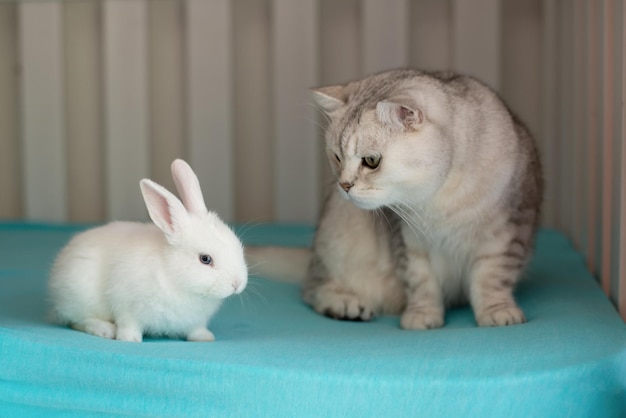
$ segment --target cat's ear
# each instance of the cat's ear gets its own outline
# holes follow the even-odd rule
[[[326,113],[330,115],[338,109],[346,105],[345,87],[340,85],[335,86],[331,86],[312,89],[314,98],[318,106]]]
[[[424,122],[424,114],[421,108],[412,99],[404,97],[399,97],[381,101],[377,103],[376,112],[379,120],[384,124],[388,124],[406,130],[417,130]]]

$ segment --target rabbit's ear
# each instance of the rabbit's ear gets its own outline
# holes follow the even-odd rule
[[[171,171],[176,187],[185,207],[189,213],[201,214],[207,212],[199,181],[192,169],[186,162],[180,159],[176,159],[171,166]]]
[[[146,179],[140,180],[140,186],[143,197],[150,216],[155,225],[167,235],[171,235],[179,230],[180,224],[188,215],[183,205],[178,198],[166,189],[153,181]]]

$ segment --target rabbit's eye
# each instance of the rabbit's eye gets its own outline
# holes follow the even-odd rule
[[[201,263],[207,265],[211,265],[213,264],[213,260],[212,257],[206,254],[200,254],[199,259]]]

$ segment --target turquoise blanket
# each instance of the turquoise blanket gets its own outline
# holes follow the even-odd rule
[[[401,331],[398,317],[382,317],[368,323],[334,321],[318,315],[300,301],[299,286],[253,277],[244,294],[230,299],[210,323],[217,340],[211,344],[151,338],[140,344],[106,340],[45,322],[47,272],[56,253],[81,226],[16,223],[0,223],[0,417],[73,415],[84,416],[313,417],[626,417],[626,326],[585,267],[583,258],[562,234],[548,230],[541,231],[527,278],[518,289],[518,299],[530,322],[523,325],[498,328],[477,328],[469,308],[449,311],[445,328],[426,331]],[[313,234],[312,227],[293,225],[265,225],[238,229],[247,244],[309,245]]]

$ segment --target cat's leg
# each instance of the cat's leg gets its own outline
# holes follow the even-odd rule
[[[476,259],[470,273],[470,299],[474,312],[476,320],[479,326],[502,326],[520,324],[526,321],[523,311],[519,308],[514,299],[513,292],[523,267],[523,260],[512,252],[506,251],[501,253],[485,254]]]
[[[357,208],[339,195],[337,191],[333,191],[327,201],[316,234],[312,256],[304,283],[302,294],[304,301],[320,314],[336,319],[368,321],[382,311],[381,300],[386,293],[385,288],[386,280],[393,268],[388,243],[388,225],[384,222],[377,222],[374,214]]]
[[[427,329],[438,328],[444,325],[444,320],[445,310],[441,287],[435,276],[427,253],[419,250],[409,250],[407,253],[406,268],[403,274],[403,279],[407,286],[407,305],[401,317],[401,327],[404,329]]]
[[[323,261],[314,255],[302,293],[303,299],[309,305],[317,312],[321,314],[335,319],[346,320],[355,320],[368,321],[372,319],[374,315],[374,308],[369,304],[353,290],[351,289],[346,280],[340,280],[331,277],[331,274],[323,264]]]

